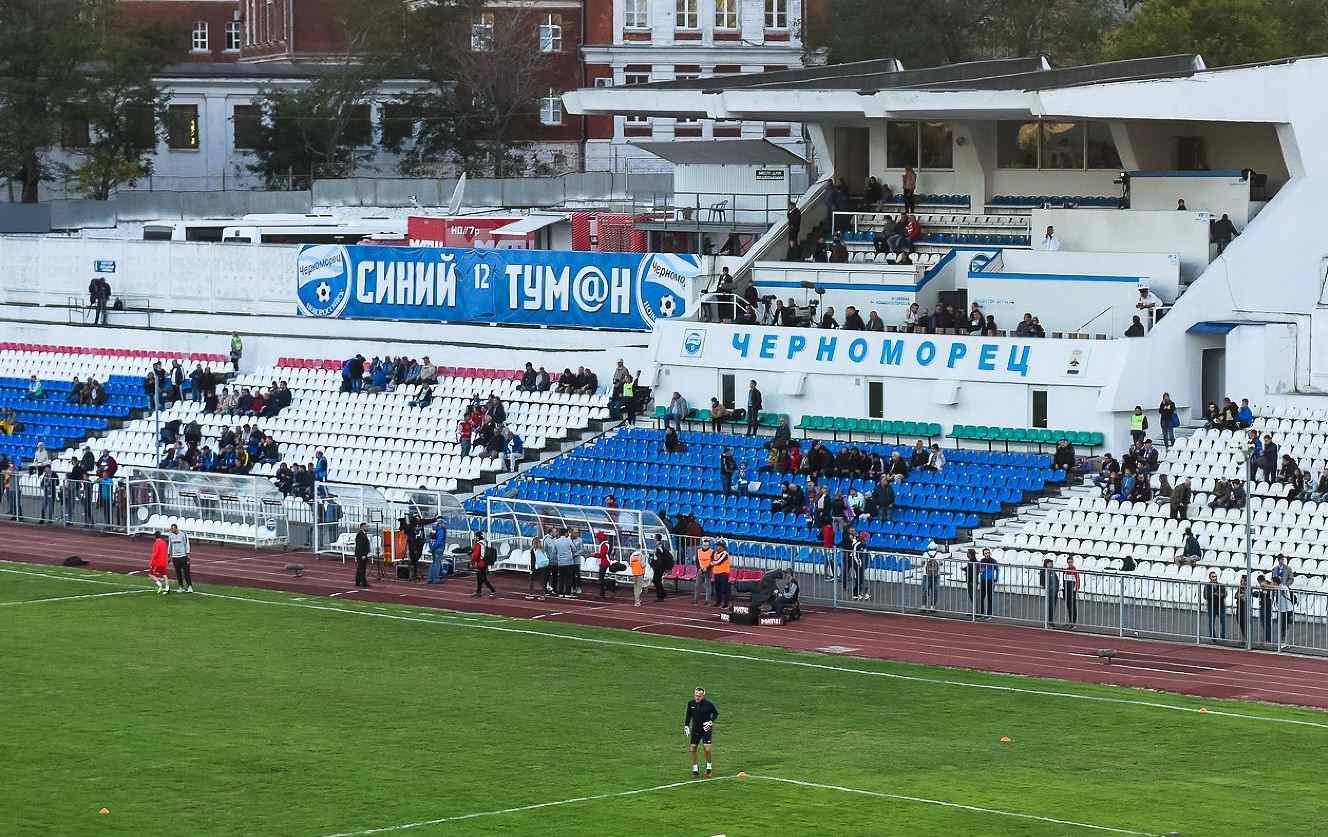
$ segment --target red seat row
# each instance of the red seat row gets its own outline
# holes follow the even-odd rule
[[[36,344],[13,342],[0,342],[0,350],[94,356],[154,359],[176,359],[210,363],[224,363],[228,359],[226,355],[211,353],[189,353],[134,349],[85,347],[79,346]]]

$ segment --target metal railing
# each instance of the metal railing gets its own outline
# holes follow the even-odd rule
[[[863,551],[864,561],[857,561],[843,549],[787,546],[788,559],[759,558],[747,553],[778,550],[770,544],[722,539],[733,554],[734,567],[767,570],[792,568],[798,580],[802,601],[838,609],[925,614],[976,622],[987,621],[1048,629],[1070,627],[1079,632],[1134,638],[1150,638],[1176,642],[1244,647],[1244,638],[1253,621],[1254,648],[1308,654],[1328,654],[1328,593],[1290,587],[1255,587],[1253,620],[1245,612],[1243,591],[1235,585],[1214,584],[1220,604],[1210,618],[1204,582],[1078,570],[1079,583],[1067,594],[1065,567],[1053,567],[1055,596],[1051,598],[1043,568],[1023,565],[996,564],[994,577],[988,578],[991,565],[937,557],[934,576],[926,573],[927,556],[894,556],[896,568],[886,568],[886,554]],[[694,563],[698,538],[675,537],[676,555],[682,563]]]
[[[151,328],[151,302],[149,297],[138,295],[117,295],[111,304],[101,307],[89,303],[81,296],[64,295],[67,312],[67,324],[72,325],[109,325],[112,321],[117,325],[128,325],[136,327]],[[120,307],[113,307],[116,302],[120,303]]]
[[[123,534],[127,531],[128,521],[125,479],[119,476],[103,479],[71,480],[54,473],[23,471],[0,476],[0,513],[7,519],[25,523],[54,525]]]

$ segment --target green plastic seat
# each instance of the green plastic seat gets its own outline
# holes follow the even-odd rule
[[[662,405],[660,406],[656,406],[653,415],[655,419],[662,419],[667,413],[667,407]]]
[[[966,438],[967,427],[964,425],[957,424],[953,425],[949,435],[951,438],[960,439]]]
[[[1092,432],[1089,436],[1089,444],[1093,446],[1103,446],[1105,443],[1105,437],[1103,433],[1099,432]]]
[[[943,429],[939,423],[929,423],[927,426],[927,433],[928,437],[937,437],[942,435]]]
[[[693,415],[689,416],[689,420],[704,422],[709,422],[711,419],[711,413],[709,409],[694,410],[692,411]]]
[[[833,419],[832,431],[837,432],[848,432],[850,429],[849,420],[844,417],[837,417]]]
[[[871,420],[867,419],[854,419],[852,423],[853,425],[853,432],[857,433],[868,434],[872,432],[871,424]]]
[[[875,435],[882,435],[886,432],[884,428],[884,422],[879,419],[873,419],[868,422],[868,432]]]
[[[1036,429],[1034,432],[1034,441],[1041,444],[1050,443],[1057,440],[1061,434],[1055,433],[1051,430],[1047,429]]]
[[[794,429],[804,430],[809,430],[814,429],[813,418],[815,417],[805,414],[804,414]]]
[[[913,436],[917,436],[921,435],[921,430],[917,422],[908,421],[903,423],[902,432],[903,435]]]

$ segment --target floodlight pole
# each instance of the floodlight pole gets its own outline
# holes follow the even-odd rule
[[[1254,579],[1252,549],[1253,526],[1252,521],[1252,508],[1253,446],[1247,444],[1241,449],[1245,465],[1245,482],[1251,486],[1245,493],[1245,557],[1246,579],[1244,594],[1245,620],[1246,624],[1242,625],[1244,632],[1245,646],[1247,650],[1253,650],[1253,587]]]

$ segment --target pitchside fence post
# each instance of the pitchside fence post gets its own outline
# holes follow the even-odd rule
[[[316,501],[320,487],[319,483],[316,479],[313,486],[314,492],[315,503],[311,520],[312,531],[311,536],[312,549],[315,556],[321,558],[320,539],[319,527],[317,521],[317,514]]]
[[[1125,577],[1122,575],[1116,577],[1118,589],[1118,635],[1123,638],[1125,630],[1124,624],[1125,618]]]
[[[492,497],[486,494],[485,501],[485,538],[487,544],[492,541]]]

